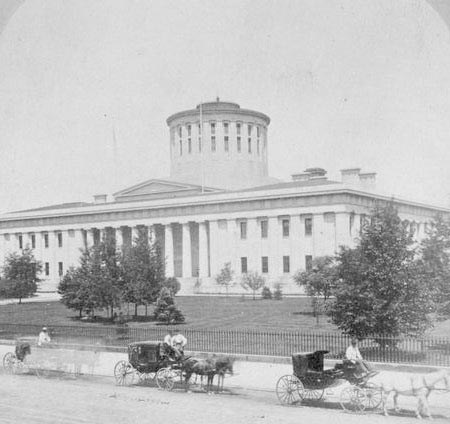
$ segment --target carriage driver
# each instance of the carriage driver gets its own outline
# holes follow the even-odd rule
[[[51,339],[48,333],[48,331],[46,327],[43,327],[41,332],[39,333],[38,342],[38,346],[41,346],[47,344],[51,342]]]
[[[356,365],[356,377],[361,377],[369,375],[373,375],[375,373],[367,362],[363,361],[363,359],[358,347],[358,342],[356,338],[352,338],[351,344],[346,351],[345,358],[351,362]]]
[[[172,347],[175,353],[175,358],[178,360],[182,358],[184,354],[184,348],[187,343],[187,339],[180,333],[178,333],[178,334],[172,337],[171,344],[172,342]]]

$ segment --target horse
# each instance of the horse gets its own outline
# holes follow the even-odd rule
[[[399,410],[397,399],[399,395],[406,396],[415,396],[417,399],[416,417],[420,419],[424,416],[432,419],[429,408],[428,399],[431,392],[437,388],[438,383],[444,381],[446,391],[450,390],[450,371],[446,370],[442,370],[433,373],[408,375],[401,376],[397,375],[389,375],[382,372],[369,381],[382,390],[382,402],[384,415],[388,416],[387,406],[386,408],[387,401],[391,393],[393,393],[394,408],[397,413]]]
[[[184,374],[185,378],[185,390],[189,392],[189,381],[192,375],[194,374],[202,376],[207,376],[207,392],[210,393],[210,391],[215,373],[215,365],[214,361],[210,358],[202,359],[193,358],[189,358],[181,363],[181,369]]]
[[[223,392],[225,374],[233,375],[233,367],[235,359],[231,357],[223,355],[224,356],[213,357],[214,362],[215,366],[215,372],[218,377],[217,392]]]

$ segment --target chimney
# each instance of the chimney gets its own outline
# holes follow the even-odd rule
[[[298,174],[293,174],[291,175],[292,179],[292,181],[308,181],[310,178],[310,174],[306,173],[300,173]]]
[[[316,167],[314,168],[309,168],[304,171],[304,172],[309,174],[310,175],[310,179],[326,179],[326,177],[325,177],[327,172],[325,169]]]
[[[370,173],[360,173],[359,175],[361,187],[364,189],[371,190],[375,189],[376,183],[376,174],[377,173],[374,172]]]
[[[355,185],[359,186],[360,184],[360,180],[359,176],[361,169],[362,168],[350,168],[346,169],[343,169],[339,172],[341,172],[341,177],[342,183],[351,185]]]
[[[99,195],[94,195],[94,204],[105,204],[107,201],[107,194],[97,194]]]

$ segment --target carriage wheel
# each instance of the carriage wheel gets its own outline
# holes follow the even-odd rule
[[[318,401],[322,399],[324,394],[324,389],[309,389],[303,388],[303,390],[299,390],[300,397],[304,400],[311,401]]]
[[[303,385],[299,379],[294,375],[286,375],[281,377],[278,381],[276,385],[276,392],[280,403],[290,405],[297,403],[301,400],[300,392],[304,389]]]
[[[3,360],[3,366],[6,372],[11,374],[15,374],[17,371],[17,359],[15,355],[11,352],[9,352],[4,355]]]
[[[343,409],[347,411],[354,412],[360,412],[364,411],[367,402],[366,397],[364,390],[360,389],[361,388],[354,386],[345,388],[341,393],[340,398],[340,403]]]
[[[369,383],[367,383],[364,388],[365,396],[366,396],[365,405],[365,409],[375,409],[379,407],[382,401],[382,389],[373,384]]]
[[[175,381],[174,380],[174,372],[169,368],[162,368],[157,372],[156,376],[156,380],[157,384],[160,389],[170,391],[173,389]]]
[[[115,380],[117,385],[127,386],[132,384],[134,380],[134,376],[135,374],[134,370],[131,365],[126,361],[123,360],[118,362],[115,366],[114,371]]]

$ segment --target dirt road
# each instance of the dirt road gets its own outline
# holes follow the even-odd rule
[[[367,423],[380,424],[389,423],[400,424],[418,422],[409,411],[400,416],[385,417],[377,413],[353,415],[343,412],[335,402],[325,402],[318,406],[287,407],[279,405],[273,392],[249,390],[235,390],[231,393],[211,395],[197,391],[186,393],[180,389],[170,392],[163,392],[154,387],[133,386],[129,387],[117,387],[111,378],[90,377],[75,380],[68,378],[55,378],[39,379],[32,375],[4,375],[0,376],[1,381],[0,412],[0,423],[25,423],[29,424],[56,423],[72,424],[101,423],[113,424],[118,423],[181,423],[186,424],[275,423],[296,424],[300,422],[315,423],[329,423],[331,419],[334,424],[356,424]],[[450,411],[442,408],[433,411],[436,423],[449,422]]]

